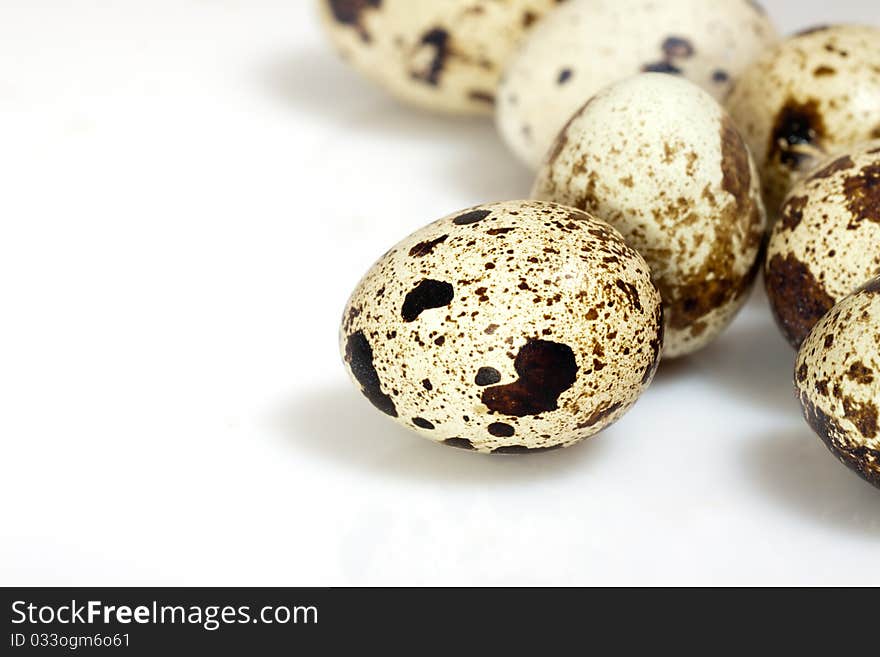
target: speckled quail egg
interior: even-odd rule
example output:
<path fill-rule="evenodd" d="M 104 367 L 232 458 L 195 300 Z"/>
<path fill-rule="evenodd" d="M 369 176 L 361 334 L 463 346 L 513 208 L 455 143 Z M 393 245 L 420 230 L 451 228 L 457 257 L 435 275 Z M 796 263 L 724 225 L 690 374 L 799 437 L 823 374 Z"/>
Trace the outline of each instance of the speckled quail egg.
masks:
<path fill-rule="evenodd" d="M 795 348 L 799 347 L 815 323 L 838 301 L 880 272 L 880 139 L 854 148 L 847 153 L 824 162 L 816 171 L 795 185 L 783 205 L 770 239 L 765 267 L 765 284 L 772 309 L 783 334 Z"/>
<path fill-rule="evenodd" d="M 359 283 L 345 310 L 340 334 L 342 355 L 353 380 L 374 407 L 429 439 L 456 447 L 495 453 L 529 452 L 569 446 L 600 431 L 621 417 L 633 404 L 652 379 L 659 360 L 664 328 L 660 295 L 651 280 L 647 263 L 610 226 L 579 210 L 550 203 L 519 201 L 483 205 L 436 221 L 403 240 L 380 259 Z"/>
<path fill-rule="evenodd" d="M 402 101 L 431 110 L 460 114 L 491 114 L 497 85 L 504 65 L 527 30 L 544 14 L 564 0 L 319 0 L 320 11 L 326 30 L 339 51 L 357 69 L 378 83 Z"/>
<path fill-rule="evenodd" d="M 880 400 L 880 278 L 875 278 L 856 292 L 842 300 L 817 323 L 804 342 L 798 355 L 795 374 L 796 386 L 806 419 L 828 448 L 839 460 L 875 486 L 880 487 L 880 434 L 878 430 L 878 404 Z"/>
<path fill-rule="evenodd" d="M 679 74 L 696 83 L 720 99 L 728 92 L 733 81 L 752 59 L 777 41 L 777 33 L 769 19 L 755 2 L 744 0 L 571 0 L 546 18 L 526 38 L 507 68 L 499 91 L 496 116 L 499 129 L 511 149 L 528 165 L 536 169 L 567 120 L 587 99 L 609 84 L 644 71 Z"/>
<path fill-rule="evenodd" d="M 726 102 L 728 109 L 754 154 L 761 173 L 768 210 L 774 218 L 785 195 L 796 181 L 823 159 L 850 145 L 880 137 L 880 29 L 864 26 L 838 26 L 812 29 L 786 40 L 762 56 L 743 73 Z"/>
<path fill-rule="evenodd" d="M 684 79 L 649 72 L 612 85 L 597 95 L 574 116 L 559 137 L 538 176 L 532 196 L 584 209 L 610 223 L 645 257 L 662 294 L 669 324 L 663 357 L 677 357 L 695 352 L 717 337 L 745 302 L 759 268 L 759 253 L 764 239 L 766 220 L 756 168 L 741 137 L 721 106 L 707 93 Z"/>

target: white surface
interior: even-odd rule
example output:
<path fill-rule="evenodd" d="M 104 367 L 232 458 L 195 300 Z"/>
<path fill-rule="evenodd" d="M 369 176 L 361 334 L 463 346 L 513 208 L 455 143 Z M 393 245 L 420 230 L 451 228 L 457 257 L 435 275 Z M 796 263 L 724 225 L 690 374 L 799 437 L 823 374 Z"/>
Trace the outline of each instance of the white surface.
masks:
<path fill-rule="evenodd" d="M 501 146 L 489 122 L 444 120 L 399 108 L 341 64 L 325 46 L 304 1 L 236 0 L 2 0 L 0 7 L 0 181 L 0 584 L 292 585 L 387 584 L 880 584 L 880 493 L 837 464 L 802 421 L 789 384 L 793 355 L 773 327 L 760 294 L 721 341 L 697 358 L 663 367 L 655 384 L 628 416 L 599 439 L 570 450 L 523 458 L 484 457 L 433 445 L 398 429 L 370 407 L 346 379 L 336 348 L 337 321 L 346 297 L 370 263 L 399 238 L 429 220 L 478 202 L 524 196 L 531 186 L 528 175 Z M 767 2 L 787 30 L 828 20 L 880 20 L 878 2 Z"/>

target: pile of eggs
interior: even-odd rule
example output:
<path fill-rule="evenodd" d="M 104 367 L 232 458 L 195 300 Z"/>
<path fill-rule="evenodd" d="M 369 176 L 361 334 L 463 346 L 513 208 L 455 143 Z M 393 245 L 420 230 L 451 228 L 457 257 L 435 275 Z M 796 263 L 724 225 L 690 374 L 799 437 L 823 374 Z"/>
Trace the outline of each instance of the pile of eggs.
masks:
<path fill-rule="evenodd" d="M 739 0 L 318 0 L 327 33 L 349 63 L 403 101 L 428 110 L 461 114 L 495 114 L 498 130 L 513 154 L 537 172 L 530 200 L 494 202 L 460 211 L 417 230 L 383 255 L 359 283 L 345 309 L 340 334 L 341 350 L 352 380 L 376 409 L 433 441 L 485 453 L 528 453 L 574 445 L 620 419 L 650 385 L 661 359 L 686 357 L 711 344 L 733 320 L 762 272 L 772 313 L 797 354 L 794 381 L 807 420 L 832 453 L 870 482 L 880 487 L 880 31 L 867 26 L 824 26 L 781 39 L 757 1 Z"/>

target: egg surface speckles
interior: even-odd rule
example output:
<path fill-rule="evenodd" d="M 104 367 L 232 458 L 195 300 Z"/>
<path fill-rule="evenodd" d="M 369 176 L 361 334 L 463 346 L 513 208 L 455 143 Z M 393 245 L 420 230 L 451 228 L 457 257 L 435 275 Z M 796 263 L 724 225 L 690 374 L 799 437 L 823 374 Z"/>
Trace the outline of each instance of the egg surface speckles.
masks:
<path fill-rule="evenodd" d="M 345 310 L 340 335 L 343 357 L 354 382 L 375 407 L 421 435 L 451 446 L 496 453 L 526 452 L 568 446 L 592 435 L 619 419 L 634 403 L 653 377 L 659 360 L 664 327 L 659 293 L 651 281 L 647 264 L 610 226 L 580 211 L 550 203 L 519 201 L 480 206 L 436 221 L 402 241 L 377 262 L 358 285 Z"/>
<path fill-rule="evenodd" d="M 431 110 L 460 114 L 491 114 L 497 85 L 504 65 L 526 31 L 544 14 L 564 0 L 318 0 L 325 29 L 337 48 L 353 66 L 401 100 Z"/>
<path fill-rule="evenodd" d="M 772 309 L 783 334 L 795 348 L 799 347 L 814 324 L 837 302 L 880 272 L 880 140 L 875 140 L 825 162 L 793 188 L 783 205 L 770 240 L 765 267 L 765 284 Z"/>
<path fill-rule="evenodd" d="M 611 223 L 648 262 L 663 297 L 669 323 L 664 354 L 667 358 L 685 355 L 704 347 L 724 329 L 744 303 L 759 267 L 758 258 L 765 232 L 765 216 L 756 169 L 744 143 L 727 115 L 712 97 L 694 85 L 677 77 L 657 74 L 643 74 L 613 85 L 596 96 L 574 116 L 561 135 L 539 174 L 533 194 L 536 198 L 581 208 Z"/>
<path fill-rule="evenodd" d="M 727 107 L 753 152 L 762 175 L 766 203 L 771 216 L 775 216 L 785 195 L 799 178 L 817 165 L 819 161 L 850 145 L 880 137 L 880 29 L 864 26 L 838 26 L 813 29 L 786 40 L 757 60 L 744 72 L 727 101 Z"/>
<path fill-rule="evenodd" d="M 876 278 L 840 302 L 815 325 L 800 349 L 795 372 L 796 386 L 806 419 L 828 448 L 839 460 L 875 486 L 880 487 L 880 431 L 878 427 L 878 404 L 880 400 L 880 278 Z"/>
<path fill-rule="evenodd" d="M 590 97 L 609 84 L 642 72 L 661 72 L 684 76 L 720 99 L 726 95 L 737 76 L 757 56 L 777 41 L 777 34 L 769 19 L 755 3 L 748 0 L 666 0 L 651 2 L 640 0 L 571 0 L 545 18 L 526 38 L 507 68 L 499 91 L 496 116 L 499 129 L 510 147 L 525 163 L 536 168 L 571 115 Z"/>

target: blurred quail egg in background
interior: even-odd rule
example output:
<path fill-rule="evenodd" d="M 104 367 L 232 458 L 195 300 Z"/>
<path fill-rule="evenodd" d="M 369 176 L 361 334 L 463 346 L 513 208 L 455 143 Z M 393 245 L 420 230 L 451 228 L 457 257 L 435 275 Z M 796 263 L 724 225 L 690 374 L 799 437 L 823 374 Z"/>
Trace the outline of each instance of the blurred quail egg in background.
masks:
<path fill-rule="evenodd" d="M 490 114 L 493 107 L 497 84 L 506 61 L 522 37 L 544 14 L 564 0 L 367 0 L 318 0 L 323 24 L 328 35 L 346 60 L 355 68 L 404 102 L 430 110 L 458 114 Z"/>
<path fill-rule="evenodd" d="M 684 76 L 720 99 L 726 95 L 735 79 L 755 57 L 764 52 L 778 40 L 777 31 L 758 3 L 747 0 L 570 0 L 545 18 L 526 38 L 506 69 L 498 94 L 496 118 L 500 132 L 510 148 L 527 165 L 536 168 L 571 115 L 592 96 L 608 84 L 641 72 L 660 72 Z"/>

